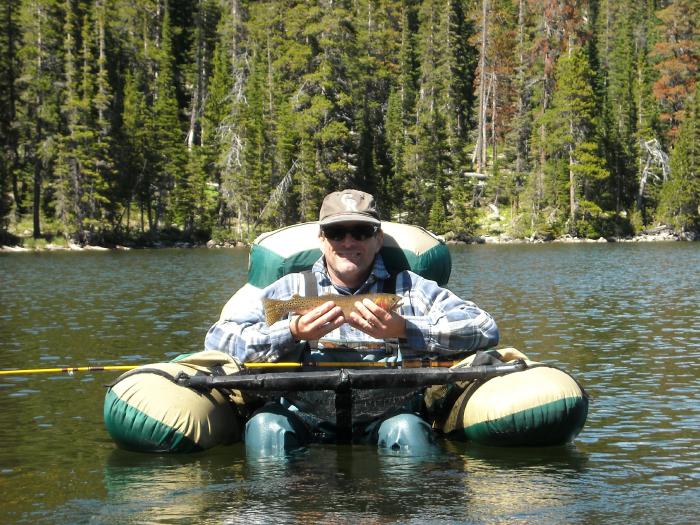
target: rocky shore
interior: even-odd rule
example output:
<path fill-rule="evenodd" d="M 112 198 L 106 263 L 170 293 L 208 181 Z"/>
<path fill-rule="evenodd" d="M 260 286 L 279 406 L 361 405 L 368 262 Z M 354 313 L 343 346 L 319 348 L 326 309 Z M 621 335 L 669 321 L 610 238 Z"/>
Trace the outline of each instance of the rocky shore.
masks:
<path fill-rule="evenodd" d="M 700 240 L 700 236 L 693 232 L 676 233 L 671 228 L 665 226 L 644 230 L 641 234 L 628 237 L 601 237 L 597 239 L 582 238 L 569 235 L 553 238 L 536 237 L 522 238 L 514 238 L 507 234 L 491 235 L 481 235 L 466 237 L 447 234 L 442 237 L 447 244 L 527 244 L 550 243 L 627 243 L 650 242 L 679 241 L 693 241 Z"/>
<path fill-rule="evenodd" d="M 247 247 L 246 243 L 238 242 L 231 242 L 217 243 L 213 241 L 209 241 L 205 243 L 177 242 L 172 243 L 156 242 L 147 245 L 139 246 L 116 245 L 112 246 L 86 245 L 82 245 L 74 243 L 62 244 L 56 244 L 50 243 L 36 247 L 25 247 L 20 245 L 10 246 L 0 246 L 0 253 L 44 252 L 49 252 L 62 251 L 69 252 L 92 251 L 108 251 L 112 250 L 125 251 L 136 249 L 163 248 L 196 248 L 200 247 L 213 248 L 234 248 Z"/>

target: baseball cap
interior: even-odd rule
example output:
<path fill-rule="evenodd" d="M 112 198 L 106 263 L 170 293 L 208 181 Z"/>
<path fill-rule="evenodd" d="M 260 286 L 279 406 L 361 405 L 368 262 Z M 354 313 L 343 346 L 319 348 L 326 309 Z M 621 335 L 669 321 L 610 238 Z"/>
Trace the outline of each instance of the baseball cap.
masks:
<path fill-rule="evenodd" d="M 328 194 L 324 199 L 320 210 L 319 219 L 320 226 L 342 222 L 364 222 L 376 225 L 380 225 L 379 214 L 376 207 L 374 197 L 370 194 L 357 190 L 348 189 Z"/>

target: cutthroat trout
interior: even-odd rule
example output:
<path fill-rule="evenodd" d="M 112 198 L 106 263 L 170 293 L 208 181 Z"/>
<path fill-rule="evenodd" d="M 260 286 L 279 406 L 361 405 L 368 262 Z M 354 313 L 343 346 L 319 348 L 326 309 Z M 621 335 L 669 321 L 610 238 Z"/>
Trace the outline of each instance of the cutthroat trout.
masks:
<path fill-rule="evenodd" d="M 394 310 L 399 304 L 401 297 L 395 294 L 379 293 L 370 293 L 372 294 L 347 295 L 327 295 L 312 297 L 303 297 L 296 294 L 292 296 L 289 300 L 279 300 L 266 298 L 262 300 L 265 313 L 266 324 L 271 325 L 288 313 L 304 314 L 322 304 L 328 301 L 332 301 L 342 309 L 344 317 L 348 317 L 351 312 L 356 311 L 354 304 L 358 301 L 362 302 L 366 297 L 385 310 L 390 311 Z"/>

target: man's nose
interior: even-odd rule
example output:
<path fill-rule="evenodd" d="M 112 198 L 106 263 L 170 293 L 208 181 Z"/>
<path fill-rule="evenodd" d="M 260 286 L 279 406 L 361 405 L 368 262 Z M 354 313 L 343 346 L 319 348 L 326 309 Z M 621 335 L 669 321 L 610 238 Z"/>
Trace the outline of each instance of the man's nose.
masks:
<path fill-rule="evenodd" d="M 341 241 L 344 245 L 350 245 L 356 243 L 356 241 L 349 231 L 346 231 Z"/>

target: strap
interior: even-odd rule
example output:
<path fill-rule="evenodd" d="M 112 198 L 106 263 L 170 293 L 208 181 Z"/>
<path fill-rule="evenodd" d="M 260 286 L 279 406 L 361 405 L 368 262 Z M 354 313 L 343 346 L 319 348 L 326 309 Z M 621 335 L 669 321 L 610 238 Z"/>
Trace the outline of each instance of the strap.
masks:
<path fill-rule="evenodd" d="M 383 293 L 395 294 L 396 292 L 397 278 L 397 274 L 391 274 L 388 279 L 385 280 L 383 284 Z"/>
<path fill-rule="evenodd" d="M 318 288 L 316 280 L 314 273 L 310 269 L 305 271 L 301 272 L 304 282 L 305 294 L 304 292 L 305 297 L 314 297 L 318 296 Z M 307 341 L 305 353 L 310 350 L 315 350 L 318 346 L 318 340 Z"/>
<path fill-rule="evenodd" d="M 105 387 L 111 388 L 121 381 L 125 379 L 134 375 L 147 373 L 161 376 L 177 384 L 177 378 L 169 373 L 163 370 L 155 368 L 142 367 L 131 370 L 119 376 L 111 382 L 106 384 Z"/>
<path fill-rule="evenodd" d="M 301 273 L 304 279 L 305 287 L 305 297 L 314 297 L 318 296 L 318 292 L 316 278 L 311 270 L 306 270 Z"/>
<path fill-rule="evenodd" d="M 176 384 L 181 384 L 182 380 L 190 377 L 183 371 L 181 371 L 175 376 L 159 368 L 141 367 L 128 371 L 121 375 L 111 382 L 104 385 L 108 388 L 111 388 L 121 381 L 134 375 L 141 374 L 151 374 L 163 377 Z M 216 376 L 226 375 L 226 371 L 219 365 L 211 366 L 209 372 L 205 372 L 200 370 L 194 369 L 194 376 L 197 372 L 201 372 L 207 375 Z"/>

